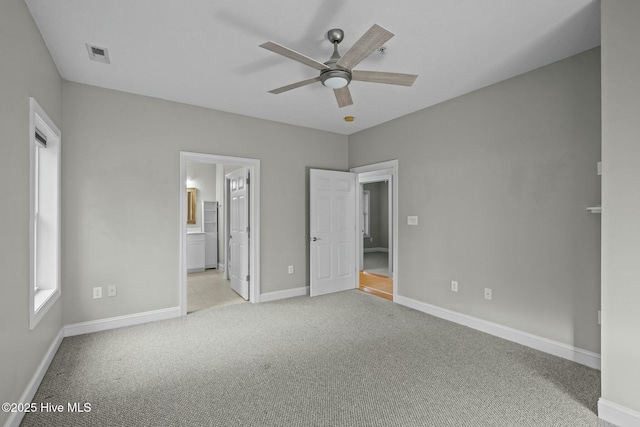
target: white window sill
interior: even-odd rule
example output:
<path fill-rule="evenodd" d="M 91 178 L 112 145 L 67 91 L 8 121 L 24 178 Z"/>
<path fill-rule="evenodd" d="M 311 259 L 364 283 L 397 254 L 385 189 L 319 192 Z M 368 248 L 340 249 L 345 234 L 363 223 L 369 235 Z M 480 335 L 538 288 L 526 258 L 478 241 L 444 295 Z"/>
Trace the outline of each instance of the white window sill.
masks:
<path fill-rule="evenodd" d="M 36 315 L 45 303 L 52 297 L 55 292 L 55 289 L 37 289 L 34 296 L 34 312 Z"/>
<path fill-rule="evenodd" d="M 60 295 L 59 289 L 37 289 L 33 295 L 33 311 L 30 317 L 30 329 L 34 329 L 35 327 L 57 300 Z"/>

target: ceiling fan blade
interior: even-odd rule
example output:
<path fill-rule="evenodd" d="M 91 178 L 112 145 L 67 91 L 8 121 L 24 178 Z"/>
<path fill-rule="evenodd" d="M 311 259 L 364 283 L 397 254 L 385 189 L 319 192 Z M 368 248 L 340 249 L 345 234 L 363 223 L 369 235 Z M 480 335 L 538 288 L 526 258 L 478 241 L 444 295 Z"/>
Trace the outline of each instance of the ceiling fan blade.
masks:
<path fill-rule="evenodd" d="M 291 84 L 272 90 L 269 91 L 269 93 L 277 94 L 288 91 L 293 89 L 311 84 L 321 80 L 319 76 L 314 78 L 308 79 Z"/>
<path fill-rule="evenodd" d="M 377 24 L 375 24 L 338 60 L 337 65 L 350 70 L 389 40 L 395 35 Z"/>
<path fill-rule="evenodd" d="M 334 93 L 337 101 L 340 108 L 354 104 L 353 103 L 352 98 L 348 86 L 338 89 L 334 89 Z"/>
<path fill-rule="evenodd" d="M 274 42 L 268 41 L 259 46 L 263 48 L 301 63 L 311 67 L 317 70 L 329 69 L 329 67 L 322 63 L 304 55 L 285 47 Z"/>
<path fill-rule="evenodd" d="M 357 81 L 369 82 L 407 86 L 412 86 L 419 75 L 387 72 L 367 71 L 354 70 L 352 73 L 352 80 Z"/>

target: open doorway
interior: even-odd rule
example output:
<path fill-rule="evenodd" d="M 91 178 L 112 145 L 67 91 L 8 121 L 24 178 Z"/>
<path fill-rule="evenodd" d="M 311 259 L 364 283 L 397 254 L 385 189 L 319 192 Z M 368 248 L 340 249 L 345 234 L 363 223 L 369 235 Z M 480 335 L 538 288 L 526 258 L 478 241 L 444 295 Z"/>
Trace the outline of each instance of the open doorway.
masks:
<path fill-rule="evenodd" d="M 357 180 L 359 189 L 358 206 L 358 214 L 360 221 L 360 235 L 358 249 L 359 263 L 358 288 L 363 291 L 393 301 L 397 291 L 394 281 L 397 264 L 396 250 L 397 244 L 397 201 L 395 196 L 397 188 L 397 160 L 353 169 L 357 174 Z"/>
<path fill-rule="evenodd" d="M 259 160 L 197 153 L 180 152 L 180 303 L 182 315 L 207 308 L 245 302 L 259 302 Z M 243 239 L 240 245 L 230 245 L 234 237 L 238 240 Z M 237 285 L 240 276 L 242 289 Z M 236 190 L 241 187 L 242 193 Z M 243 235 L 237 234 L 240 229 Z M 232 179 L 236 176 L 244 177 Z"/>
<path fill-rule="evenodd" d="M 359 289 L 393 301 L 392 255 L 390 248 L 391 223 L 390 219 L 391 207 L 389 195 L 390 180 L 382 180 L 360 184 L 361 204 L 362 243 L 360 256 L 362 261 L 359 273 Z"/>

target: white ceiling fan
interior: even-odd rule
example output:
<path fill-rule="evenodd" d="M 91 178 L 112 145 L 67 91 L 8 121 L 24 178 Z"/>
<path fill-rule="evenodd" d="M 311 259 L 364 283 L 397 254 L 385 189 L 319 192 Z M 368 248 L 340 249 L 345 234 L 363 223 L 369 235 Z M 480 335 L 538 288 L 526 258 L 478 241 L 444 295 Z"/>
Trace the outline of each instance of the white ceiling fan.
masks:
<path fill-rule="evenodd" d="M 328 30 L 327 37 L 334 47 L 334 52 L 329 60 L 322 63 L 288 48 L 270 41 L 259 46 L 261 47 L 321 71 L 319 76 L 294 83 L 269 91 L 275 95 L 320 81 L 325 86 L 333 89 L 337 101 L 340 108 L 354 104 L 348 86 L 351 81 L 358 81 L 408 86 L 412 86 L 418 76 L 414 74 L 353 70 L 353 68 L 375 51 L 382 47 L 394 34 L 375 23 L 342 57 L 338 52 L 338 44 L 344 39 L 344 32 L 340 29 Z"/>

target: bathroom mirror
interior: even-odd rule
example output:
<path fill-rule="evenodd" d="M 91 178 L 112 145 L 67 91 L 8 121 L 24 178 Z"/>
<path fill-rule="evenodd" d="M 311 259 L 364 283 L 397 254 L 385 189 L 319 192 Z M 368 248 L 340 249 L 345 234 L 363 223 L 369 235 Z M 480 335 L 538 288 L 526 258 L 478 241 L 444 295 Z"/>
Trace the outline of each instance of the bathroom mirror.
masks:
<path fill-rule="evenodd" d="M 196 188 L 187 188 L 187 224 L 196 224 Z"/>

